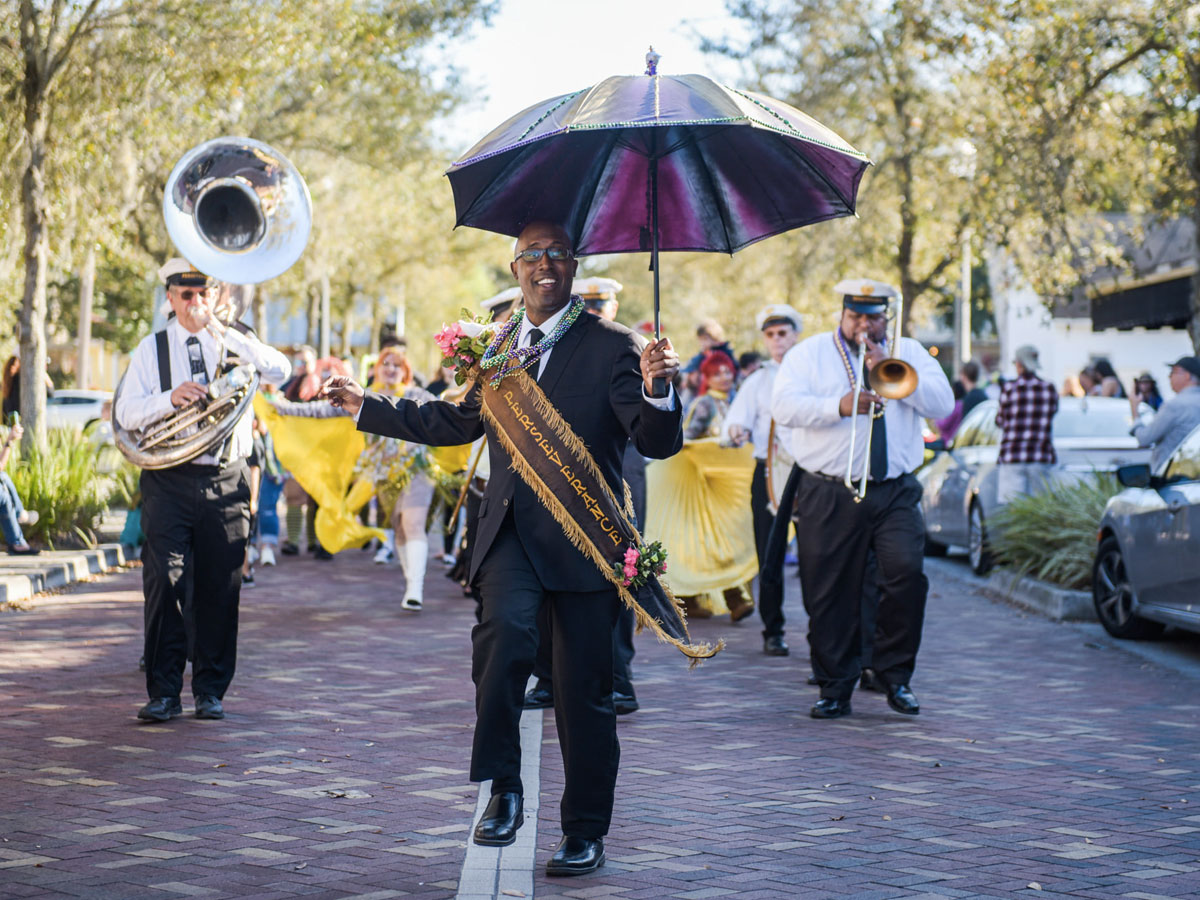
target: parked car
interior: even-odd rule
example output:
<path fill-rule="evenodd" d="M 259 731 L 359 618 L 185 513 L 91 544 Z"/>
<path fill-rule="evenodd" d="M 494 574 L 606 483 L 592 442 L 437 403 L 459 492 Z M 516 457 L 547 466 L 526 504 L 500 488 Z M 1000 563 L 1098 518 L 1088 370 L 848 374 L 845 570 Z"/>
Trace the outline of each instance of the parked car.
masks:
<path fill-rule="evenodd" d="M 997 511 L 997 467 L 1002 430 L 995 424 L 997 401 L 982 402 L 965 417 L 949 448 L 937 452 L 916 474 L 923 487 L 922 505 L 926 531 L 926 552 L 930 555 L 943 555 L 948 545 L 967 546 L 970 566 L 977 574 L 985 574 L 993 565 L 987 537 L 988 522 Z M 1080 478 L 1095 472 L 1113 472 L 1121 465 L 1148 462 L 1150 450 L 1138 447 L 1130 432 L 1133 423 L 1128 399 L 1098 397 L 1080 398 L 1065 397 L 1059 399 L 1059 409 L 1053 421 L 1052 439 L 1059 462 L 1051 471 L 1051 479 L 1055 482 Z"/>
<path fill-rule="evenodd" d="M 1093 597 L 1098 618 L 1107 631 L 1117 638 L 1152 638 L 1170 624 L 1200 633 L 1200 426 L 1183 441 L 1160 474 L 1153 475 L 1148 464 L 1126 466 L 1117 470 L 1117 478 L 1126 489 L 1109 500 L 1102 518 L 1093 570 Z"/>
<path fill-rule="evenodd" d="M 82 429 L 95 422 L 108 419 L 113 393 L 109 391 L 74 389 L 62 389 L 54 392 L 46 401 L 47 428 L 73 428 Z"/>

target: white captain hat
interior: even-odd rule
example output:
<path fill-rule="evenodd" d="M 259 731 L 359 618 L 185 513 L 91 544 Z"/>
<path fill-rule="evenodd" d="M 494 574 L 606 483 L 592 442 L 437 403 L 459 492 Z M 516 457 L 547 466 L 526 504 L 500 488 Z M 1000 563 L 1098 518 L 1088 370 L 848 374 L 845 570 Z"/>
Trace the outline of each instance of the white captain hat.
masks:
<path fill-rule="evenodd" d="M 798 333 L 803 330 L 803 322 L 801 314 L 791 306 L 786 304 L 770 304 L 760 310 L 756 317 L 756 326 L 760 332 L 770 325 L 790 323 Z"/>
<path fill-rule="evenodd" d="M 485 310 L 491 310 L 498 306 L 508 302 L 514 302 L 522 297 L 521 287 L 517 286 L 513 286 L 504 290 L 493 296 L 482 301 L 479 305 Z"/>
<path fill-rule="evenodd" d="M 576 277 L 573 282 L 572 291 L 586 301 L 606 301 L 616 299 L 616 294 L 622 290 L 623 286 L 615 279 L 604 277 L 588 277 L 580 278 Z"/>
<path fill-rule="evenodd" d="M 843 297 L 843 307 L 868 315 L 886 313 L 889 303 L 889 299 L 899 295 L 899 291 L 890 284 L 867 278 L 844 279 L 835 286 L 833 291 Z"/>

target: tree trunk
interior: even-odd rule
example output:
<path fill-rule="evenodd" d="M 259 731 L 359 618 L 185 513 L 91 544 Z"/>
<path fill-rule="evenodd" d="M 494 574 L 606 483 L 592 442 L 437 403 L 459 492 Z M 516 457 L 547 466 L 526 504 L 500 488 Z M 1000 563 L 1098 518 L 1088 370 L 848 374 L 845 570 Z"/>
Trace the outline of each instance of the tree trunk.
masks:
<path fill-rule="evenodd" d="M 316 285 L 309 284 L 306 336 L 306 342 L 309 346 L 316 347 L 319 342 L 320 320 L 320 294 Z"/>
<path fill-rule="evenodd" d="M 88 389 L 91 380 L 90 365 L 91 323 L 94 295 L 96 260 L 94 243 L 88 247 L 80 279 L 79 310 L 78 357 L 76 368 L 76 385 L 82 389 Z"/>
<path fill-rule="evenodd" d="M 353 297 L 347 305 L 343 315 L 340 354 L 341 358 L 347 358 L 351 355 L 352 349 L 352 336 L 355 323 L 354 320 L 354 304 Z"/>
<path fill-rule="evenodd" d="M 320 342 L 318 352 L 319 359 L 330 356 L 330 320 L 331 316 L 330 305 L 330 280 L 327 272 L 323 272 L 320 281 Z"/>
<path fill-rule="evenodd" d="M 378 294 L 373 294 L 371 301 L 371 310 L 369 344 L 369 353 L 374 354 L 378 353 L 380 344 L 380 332 L 383 320 L 383 305 Z"/>
<path fill-rule="evenodd" d="M 48 216 L 44 171 L 48 126 L 39 85 L 27 85 L 25 127 L 29 155 L 22 181 L 22 203 L 26 236 L 24 254 L 25 279 L 20 320 L 20 343 L 21 381 L 20 407 L 24 424 L 23 450 L 28 451 L 36 444 L 44 447 L 46 436 L 45 409 L 46 352 L 45 339 L 45 319 L 49 241 L 47 224 Z"/>

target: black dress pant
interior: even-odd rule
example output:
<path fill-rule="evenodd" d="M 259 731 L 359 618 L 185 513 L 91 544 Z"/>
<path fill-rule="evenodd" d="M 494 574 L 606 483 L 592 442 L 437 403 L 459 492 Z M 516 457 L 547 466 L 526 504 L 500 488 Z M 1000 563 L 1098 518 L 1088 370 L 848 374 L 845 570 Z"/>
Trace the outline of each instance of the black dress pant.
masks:
<path fill-rule="evenodd" d="M 519 539 L 510 512 L 477 572 L 476 582 L 482 601 L 482 621 L 472 629 L 473 655 L 472 675 L 476 688 L 477 723 L 474 737 L 470 778 L 475 781 L 493 779 L 492 790 L 522 792 L 519 726 L 526 683 L 533 669 L 538 647 L 538 612 L 544 605 L 549 607 L 549 625 L 554 649 L 552 675 L 557 730 L 564 764 L 565 788 L 560 807 L 563 834 L 592 839 L 606 835 L 610 824 L 619 758 L 616 721 L 611 695 L 613 688 L 613 649 L 611 637 L 619 602 L 615 589 L 592 592 L 551 592 L 544 588 Z M 540 753 L 540 745 L 529 752 Z"/>
<path fill-rule="evenodd" d="M 921 486 L 912 475 L 869 484 L 864 501 L 856 503 L 851 492 L 841 483 L 804 472 L 798 494 L 800 576 L 809 616 L 809 640 L 814 673 L 820 682 L 821 697 L 848 700 L 861 673 L 861 613 L 869 550 L 875 550 L 879 602 L 876 617 L 873 667 L 887 684 L 906 684 L 912 677 L 921 637 L 928 584 L 923 568 L 924 526 L 920 508 Z"/>
<path fill-rule="evenodd" d="M 767 555 L 767 543 L 775 517 L 769 509 L 770 501 L 767 484 L 765 460 L 756 460 L 751 485 L 751 506 L 756 550 L 760 570 Z M 764 638 L 775 636 L 783 637 L 785 620 L 782 607 L 783 591 L 775 592 L 760 592 L 758 608 L 764 626 L 763 633 Z"/>
<path fill-rule="evenodd" d="M 226 468 L 188 464 L 156 471 L 144 470 L 139 481 L 143 497 L 142 525 L 146 538 L 142 556 L 145 605 L 145 650 L 147 693 L 151 698 L 180 696 L 189 649 L 192 655 L 192 695 L 223 697 L 234 675 L 242 568 L 250 525 L 250 490 L 247 466 L 242 461 Z"/>

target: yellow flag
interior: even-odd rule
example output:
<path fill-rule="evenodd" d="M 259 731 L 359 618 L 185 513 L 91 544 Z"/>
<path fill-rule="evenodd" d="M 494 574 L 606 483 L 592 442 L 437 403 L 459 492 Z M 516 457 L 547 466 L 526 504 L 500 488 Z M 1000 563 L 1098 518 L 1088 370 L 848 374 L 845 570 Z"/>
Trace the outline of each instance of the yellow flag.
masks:
<path fill-rule="evenodd" d="M 313 418 L 282 415 L 259 393 L 253 400 L 256 415 L 268 426 L 278 459 L 319 506 L 315 524 L 316 535 L 322 547 L 334 553 L 349 547 L 361 546 L 373 537 L 383 540 L 383 533 L 378 529 L 363 525 L 356 515 L 374 493 L 373 485 L 365 479 L 358 478 L 352 485 L 354 465 L 365 448 L 365 439 L 351 417 Z"/>

